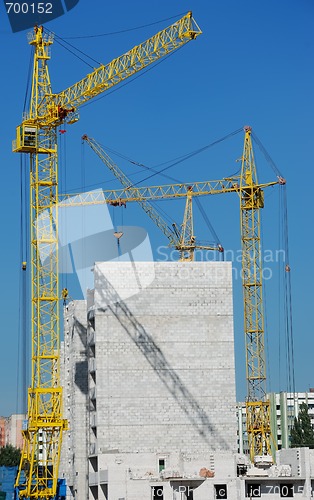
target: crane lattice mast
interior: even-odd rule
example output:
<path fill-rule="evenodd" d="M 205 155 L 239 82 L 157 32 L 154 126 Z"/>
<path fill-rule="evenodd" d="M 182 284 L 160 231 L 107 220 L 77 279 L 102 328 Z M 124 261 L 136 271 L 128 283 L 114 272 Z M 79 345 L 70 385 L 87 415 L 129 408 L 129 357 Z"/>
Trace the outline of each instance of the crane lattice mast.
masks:
<path fill-rule="evenodd" d="M 261 232 L 260 209 L 264 207 L 264 192 L 258 185 L 257 175 L 251 137 L 251 127 L 245 127 L 245 133 L 240 182 L 240 208 L 242 251 L 242 272 L 244 307 L 244 325 L 246 356 L 247 397 L 246 401 L 247 429 L 249 444 L 250 456 L 252 461 L 255 456 L 272 455 L 272 440 L 270 422 L 270 403 L 266 398 L 266 374 L 264 328 L 263 281 L 262 275 L 263 269 L 261 243 Z"/>
<path fill-rule="evenodd" d="M 65 121 L 72 123 L 78 120 L 77 111 L 80 105 L 88 101 L 197 37 L 201 32 L 190 12 L 175 23 L 106 65 L 101 66 L 72 86 L 57 94 L 52 92 L 48 68 L 48 62 L 50 58 L 50 47 L 53 42 L 53 34 L 44 32 L 43 26 L 36 26 L 28 41 L 34 48 L 34 57 L 31 101 L 28 115 L 24 117 L 22 124 L 17 127 L 17 135 L 13 145 L 13 151 L 30 154 L 31 282 L 31 311 L 32 351 L 31 386 L 28 392 L 28 415 L 27 426 L 23 431 L 24 443 L 16 483 L 20 498 L 52 500 L 56 496 L 63 429 L 67 429 L 67 421 L 63 418 L 62 403 L 62 389 L 60 383 L 59 318 L 58 241 L 58 168 L 57 127 Z"/>

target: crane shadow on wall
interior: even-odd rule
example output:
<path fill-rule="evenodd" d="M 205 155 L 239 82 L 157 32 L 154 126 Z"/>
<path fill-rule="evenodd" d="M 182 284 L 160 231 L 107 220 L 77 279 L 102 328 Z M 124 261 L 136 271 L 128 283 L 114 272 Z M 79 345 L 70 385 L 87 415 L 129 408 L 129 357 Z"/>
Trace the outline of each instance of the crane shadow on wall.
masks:
<path fill-rule="evenodd" d="M 83 394 L 86 395 L 88 394 L 88 359 L 76 362 L 75 365 L 74 381 L 76 385 Z M 72 333 L 72 338 L 75 331 L 77 332 L 80 338 L 82 345 L 82 352 L 87 355 L 87 328 L 76 318 L 74 318 L 74 321 Z"/>
<path fill-rule="evenodd" d="M 99 290 L 100 296 L 100 303 L 102 300 L 109 305 L 104 308 L 98 308 L 99 311 L 104 312 L 110 311 L 120 324 L 130 338 L 145 357 L 147 361 L 156 373 L 169 392 L 173 397 L 186 415 L 199 435 L 203 438 L 212 449 L 215 449 L 214 442 L 219 442 L 221 448 L 227 450 L 230 448 L 226 441 L 214 427 L 210 421 L 207 414 L 194 397 L 171 366 L 160 348 L 155 342 L 151 335 L 146 331 L 144 327 L 132 313 L 130 309 L 122 299 L 108 279 L 102 274 L 102 286 Z"/>

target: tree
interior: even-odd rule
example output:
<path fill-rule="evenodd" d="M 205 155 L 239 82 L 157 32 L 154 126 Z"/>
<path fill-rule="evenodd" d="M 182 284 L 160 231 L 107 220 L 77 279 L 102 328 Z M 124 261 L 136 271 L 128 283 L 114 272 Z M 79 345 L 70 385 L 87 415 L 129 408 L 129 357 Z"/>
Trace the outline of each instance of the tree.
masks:
<path fill-rule="evenodd" d="M 14 447 L 14 446 L 10 445 L 6 445 L 6 446 L 0 448 L 0 466 L 5 466 L 10 467 L 19 465 L 20 457 L 21 457 L 21 453 L 20 449 Z"/>
<path fill-rule="evenodd" d="M 291 448 L 300 447 L 305 447 L 314 448 L 314 430 L 308 412 L 308 405 L 304 403 L 301 403 L 299 411 L 298 418 L 294 418 L 294 425 L 291 430 Z"/>

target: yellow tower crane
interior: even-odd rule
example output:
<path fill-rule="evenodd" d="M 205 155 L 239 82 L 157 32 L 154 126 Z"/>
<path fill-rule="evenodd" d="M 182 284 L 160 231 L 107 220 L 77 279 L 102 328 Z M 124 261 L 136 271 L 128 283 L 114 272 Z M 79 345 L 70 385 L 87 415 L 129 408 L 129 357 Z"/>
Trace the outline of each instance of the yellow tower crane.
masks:
<path fill-rule="evenodd" d="M 169 240 L 169 244 L 179 251 L 180 257 L 180 261 L 193 261 L 195 249 L 210 250 L 216 250 L 223 253 L 223 248 L 219 243 L 215 246 L 202 245 L 196 242 L 193 224 L 192 197 L 193 199 L 192 187 L 185 192 L 186 202 L 183 223 L 180 231 L 174 223 L 171 229 L 147 199 L 142 199 L 139 195 L 137 188 L 132 187 L 132 183 L 121 169 L 113 161 L 110 157 L 96 140 L 85 135 L 82 136 L 82 140 L 86 141 L 92 149 L 112 172 L 125 188 L 125 193 L 128 197 L 132 193 L 137 197 L 137 201 L 146 213 L 166 236 Z M 111 204 L 119 203 L 119 201 L 113 200 Z"/>
<path fill-rule="evenodd" d="M 102 65 L 77 83 L 58 93 L 53 93 L 48 70 L 53 34 L 45 32 L 43 27 L 36 26 L 33 33 L 29 33 L 29 44 L 34 47 L 34 57 L 30 108 L 21 125 L 17 127 L 16 139 L 13 143 L 13 151 L 30 154 L 30 213 L 31 235 L 31 318 L 32 340 L 31 385 L 28 392 L 28 414 L 27 425 L 23 431 L 24 443 L 16 483 L 20 498 L 49 500 L 56 497 L 58 482 L 58 473 L 63 431 L 67 426 L 62 409 L 62 389 L 60 385 L 59 361 L 59 302 L 60 298 L 58 276 L 58 170 L 57 127 L 64 122 L 73 123 L 78 120 L 77 109 L 83 104 L 197 37 L 201 32 L 190 12 L 175 23 L 106 65 Z"/>
<path fill-rule="evenodd" d="M 180 260 L 193 260 L 195 248 L 214 249 L 196 244 L 193 232 L 192 200 L 194 196 L 210 195 L 237 192 L 240 200 L 240 217 L 242 252 L 242 271 L 244 306 L 244 324 L 246 359 L 247 398 L 246 402 L 247 422 L 247 430 L 249 442 L 250 457 L 252 461 L 259 456 L 272 455 L 274 441 L 271 435 L 270 418 L 270 404 L 266 397 L 266 373 L 264 339 L 264 314 L 262 280 L 262 264 L 260 218 L 260 209 L 264 207 L 264 188 L 278 184 L 285 185 L 285 180 L 279 176 L 277 181 L 262 184 L 258 183 L 256 168 L 251 137 L 251 127 L 244 127 L 244 147 L 242 156 L 241 171 L 239 176 L 216 181 L 208 181 L 185 184 L 173 184 L 161 186 L 141 187 L 134 187 L 131 182 L 96 141 L 84 135 L 83 138 L 123 185 L 124 190 L 104 191 L 106 202 L 110 204 L 121 202 L 138 201 L 146 212 L 169 239 L 171 245 L 180 251 Z M 186 206 L 181 234 L 173 234 L 165 222 L 161 223 L 159 214 L 154 211 L 148 201 L 161 199 L 178 198 L 186 197 Z M 92 193 L 86 193 L 76 200 L 84 204 L 99 202 Z M 218 245 L 218 250 L 222 251 L 222 247 Z"/>

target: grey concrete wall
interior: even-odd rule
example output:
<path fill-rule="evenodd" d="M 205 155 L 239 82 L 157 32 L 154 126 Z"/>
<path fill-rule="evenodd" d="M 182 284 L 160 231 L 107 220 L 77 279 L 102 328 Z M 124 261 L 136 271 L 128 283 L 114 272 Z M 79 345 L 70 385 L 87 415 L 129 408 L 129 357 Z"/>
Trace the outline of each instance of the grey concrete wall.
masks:
<path fill-rule="evenodd" d="M 62 349 L 62 367 L 61 372 L 64 390 L 64 415 L 69 421 L 69 430 L 64 433 L 60 470 L 62 476 L 63 473 L 67 480 L 69 498 L 86 499 L 88 495 L 88 441 L 87 437 L 88 425 L 88 413 L 87 409 L 88 399 L 88 371 L 87 348 L 87 314 L 85 301 L 75 301 L 68 304 L 64 309 L 64 339 Z"/>
<path fill-rule="evenodd" d="M 157 263 L 136 263 L 136 268 L 128 263 L 109 263 L 95 264 L 95 292 L 94 296 L 97 418 L 97 448 L 102 452 L 115 449 L 122 453 L 134 452 L 173 451 L 206 453 L 215 450 L 236 451 L 237 443 L 236 430 L 234 346 L 231 265 L 225 262 Z M 141 289 L 141 282 L 149 285 Z M 153 273 L 155 278 L 148 284 Z"/>

